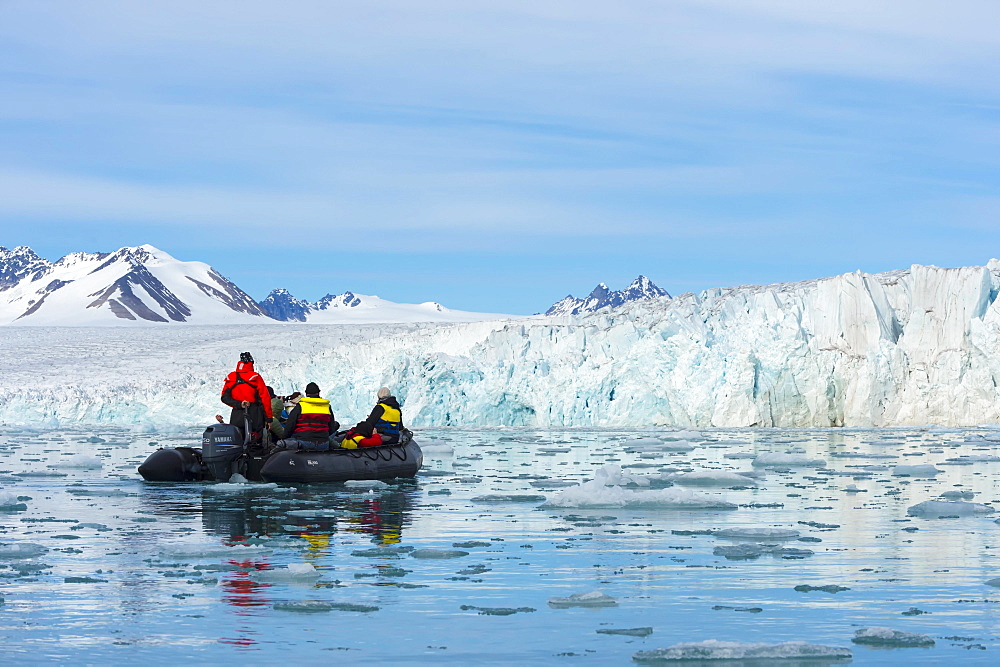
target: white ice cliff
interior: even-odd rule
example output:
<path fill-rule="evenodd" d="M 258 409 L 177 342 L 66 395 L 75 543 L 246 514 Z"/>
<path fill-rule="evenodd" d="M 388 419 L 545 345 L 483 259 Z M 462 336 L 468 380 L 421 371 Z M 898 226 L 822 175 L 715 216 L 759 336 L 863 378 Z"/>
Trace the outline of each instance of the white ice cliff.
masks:
<path fill-rule="evenodd" d="M 282 393 L 316 380 L 344 424 L 364 417 L 380 384 L 391 386 L 404 405 L 406 420 L 413 425 L 658 426 L 809 426 L 969 425 L 1000 422 L 1000 337 L 1000 262 L 993 260 L 987 266 L 950 269 L 923 266 L 877 275 L 858 273 L 800 283 L 718 289 L 675 297 L 639 301 L 588 315 L 447 325 L 315 326 L 185 328 L 184 332 L 131 330 L 126 342 L 109 330 L 37 330 L 20 335 L 7 328 L 0 343 L 0 421 L 11 423 L 82 421 L 165 424 L 200 424 L 224 407 L 217 401 L 221 381 L 244 349 L 252 350 L 264 377 Z"/>

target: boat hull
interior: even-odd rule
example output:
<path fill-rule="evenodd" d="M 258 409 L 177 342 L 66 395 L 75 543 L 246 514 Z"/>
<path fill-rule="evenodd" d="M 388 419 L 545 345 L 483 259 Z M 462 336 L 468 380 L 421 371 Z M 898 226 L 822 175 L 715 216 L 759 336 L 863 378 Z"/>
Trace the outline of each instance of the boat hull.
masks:
<path fill-rule="evenodd" d="M 419 445 L 411 439 L 407 444 L 354 449 L 336 449 L 320 452 L 281 450 L 271 455 L 260 470 L 261 477 L 264 481 L 289 483 L 302 482 L 338 482 L 350 480 L 381 480 L 414 477 L 422 466 L 423 456 Z"/>

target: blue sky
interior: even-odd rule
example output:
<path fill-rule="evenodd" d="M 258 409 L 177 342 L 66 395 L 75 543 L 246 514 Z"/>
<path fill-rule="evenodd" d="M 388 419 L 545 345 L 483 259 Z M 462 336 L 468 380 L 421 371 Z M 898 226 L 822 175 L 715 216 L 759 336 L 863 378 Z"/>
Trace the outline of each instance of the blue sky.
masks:
<path fill-rule="evenodd" d="M 0 246 L 29 245 L 44 257 L 150 243 L 181 259 L 207 261 L 258 299 L 277 286 L 309 299 L 349 290 L 403 302 L 434 300 L 457 309 L 515 313 L 540 312 L 567 293 L 583 296 L 599 281 L 621 289 L 641 272 L 674 294 L 711 287 L 796 280 L 860 270 L 875 272 L 917 264 L 978 265 L 1000 254 L 1000 34 L 995 0 L 950 2 L 845 0 L 833 4 L 768 0 L 478 1 L 398 0 L 253 2 L 0 0 Z"/>

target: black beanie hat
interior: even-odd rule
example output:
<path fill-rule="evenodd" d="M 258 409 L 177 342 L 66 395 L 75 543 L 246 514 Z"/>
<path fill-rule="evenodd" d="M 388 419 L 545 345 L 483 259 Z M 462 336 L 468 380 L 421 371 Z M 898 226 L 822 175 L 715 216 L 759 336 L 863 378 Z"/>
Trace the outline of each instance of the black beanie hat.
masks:
<path fill-rule="evenodd" d="M 306 396 L 318 396 L 320 393 L 320 388 L 315 382 L 311 382 L 306 385 L 305 390 Z"/>
<path fill-rule="evenodd" d="M 254 363 L 254 360 L 250 352 L 243 352 L 240 356 L 240 361 L 244 363 Z"/>

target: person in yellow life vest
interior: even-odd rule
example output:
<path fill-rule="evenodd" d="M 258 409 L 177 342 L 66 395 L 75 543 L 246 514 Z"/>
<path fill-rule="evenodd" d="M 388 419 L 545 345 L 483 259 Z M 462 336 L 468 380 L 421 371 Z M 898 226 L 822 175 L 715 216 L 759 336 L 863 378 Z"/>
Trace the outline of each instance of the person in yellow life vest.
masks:
<path fill-rule="evenodd" d="M 284 427 L 285 440 L 281 441 L 278 448 L 295 448 L 317 451 L 329 450 L 329 437 L 339 429 L 339 424 L 335 419 L 329 401 L 320 397 L 320 389 L 316 383 L 310 382 L 305 389 L 306 396 L 300 399 L 289 415 Z"/>
<path fill-rule="evenodd" d="M 387 387 L 381 387 L 377 394 L 378 402 L 366 420 L 357 424 L 345 437 L 340 446 L 346 448 L 352 448 L 390 444 L 397 444 L 400 440 L 400 434 L 403 427 L 401 409 L 398 401 Z"/>

